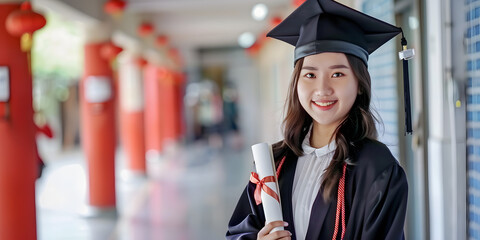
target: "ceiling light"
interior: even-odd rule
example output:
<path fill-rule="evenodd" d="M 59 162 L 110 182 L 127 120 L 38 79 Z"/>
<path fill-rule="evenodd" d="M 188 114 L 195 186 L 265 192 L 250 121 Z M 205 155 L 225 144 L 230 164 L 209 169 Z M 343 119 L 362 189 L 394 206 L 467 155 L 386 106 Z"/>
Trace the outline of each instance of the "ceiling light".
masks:
<path fill-rule="evenodd" d="M 255 36 L 253 33 L 249 32 L 243 32 L 238 38 L 238 42 L 240 46 L 244 48 L 248 48 L 254 44 L 256 40 Z"/>
<path fill-rule="evenodd" d="M 261 21 L 265 19 L 268 13 L 268 9 L 266 5 L 262 3 L 259 3 L 254 6 L 251 13 L 254 20 Z"/>

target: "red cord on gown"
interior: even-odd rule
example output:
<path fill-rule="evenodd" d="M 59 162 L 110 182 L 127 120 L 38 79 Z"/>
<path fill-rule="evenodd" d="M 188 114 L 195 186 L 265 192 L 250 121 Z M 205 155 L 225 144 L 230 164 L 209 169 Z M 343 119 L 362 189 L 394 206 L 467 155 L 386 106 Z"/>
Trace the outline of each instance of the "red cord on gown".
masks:
<path fill-rule="evenodd" d="M 341 178 L 339 182 L 337 197 L 337 203 L 336 216 L 334 232 L 332 239 L 333 240 L 335 240 L 337 236 L 338 232 L 340 216 L 340 211 L 341 213 L 342 228 L 341 239 L 343 239 L 345 234 L 346 229 L 345 216 L 345 195 L 344 197 L 345 188 L 346 168 L 347 164 L 345 163 L 343 167 L 343 173 Z"/>

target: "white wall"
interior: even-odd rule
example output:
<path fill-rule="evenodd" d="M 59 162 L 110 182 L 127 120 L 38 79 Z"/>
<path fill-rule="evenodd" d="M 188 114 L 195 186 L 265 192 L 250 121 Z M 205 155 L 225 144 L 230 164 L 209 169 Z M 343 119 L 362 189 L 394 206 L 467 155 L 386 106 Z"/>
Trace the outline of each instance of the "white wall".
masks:
<path fill-rule="evenodd" d="M 259 85 L 260 89 L 260 107 L 261 125 L 262 127 L 260 135 L 261 141 L 273 143 L 283 139 L 283 134 L 281 126 L 284 116 L 284 109 L 289 83 L 290 85 L 291 77 L 294 67 L 293 57 L 294 55 L 294 47 L 277 40 L 269 39 L 260 53 L 261 55 L 258 60 L 258 65 L 260 73 L 260 80 Z"/>
<path fill-rule="evenodd" d="M 457 122 L 459 120 L 455 115 L 454 102 L 452 98 L 453 94 L 452 62 L 451 7 L 458 1 L 444 0 L 426 0 L 426 27 L 427 33 L 424 41 L 426 46 L 428 73 L 428 123 L 429 127 L 428 146 L 428 174 L 430 218 L 430 238 L 438 240 L 447 239 L 466 239 L 466 219 L 465 206 L 466 202 L 465 149 L 457 145 L 455 128 L 456 124 L 465 129 L 465 123 Z"/>

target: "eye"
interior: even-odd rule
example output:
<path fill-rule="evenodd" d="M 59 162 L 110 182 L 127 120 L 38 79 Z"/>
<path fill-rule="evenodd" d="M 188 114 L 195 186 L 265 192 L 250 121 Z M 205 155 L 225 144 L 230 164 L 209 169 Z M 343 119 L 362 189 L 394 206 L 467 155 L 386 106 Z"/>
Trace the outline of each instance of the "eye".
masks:
<path fill-rule="evenodd" d="M 344 76 L 344 74 L 339 72 L 335 73 L 331 76 L 334 78 L 336 78 Z"/>
<path fill-rule="evenodd" d="M 309 78 L 315 78 L 315 75 L 312 73 L 308 73 L 304 75 L 304 77 Z"/>

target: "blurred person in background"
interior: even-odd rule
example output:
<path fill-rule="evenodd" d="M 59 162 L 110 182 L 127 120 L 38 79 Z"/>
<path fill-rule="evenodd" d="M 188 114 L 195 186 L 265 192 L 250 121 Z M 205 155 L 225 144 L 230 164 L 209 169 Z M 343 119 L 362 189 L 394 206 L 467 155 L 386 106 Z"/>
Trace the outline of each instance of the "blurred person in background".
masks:
<path fill-rule="evenodd" d="M 238 91 L 235 86 L 233 82 L 227 81 L 224 86 L 223 95 L 223 113 L 224 119 L 223 117 L 224 133 L 225 137 L 231 147 L 238 150 L 242 147 L 242 139 L 240 133 L 239 125 L 238 120 Z"/>
<path fill-rule="evenodd" d="M 222 130 L 223 110 L 223 102 L 217 85 L 212 81 L 207 79 L 202 82 L 202 87 L 200 91 L 199 99 L 198 104 L 198 118 L 201 128 L 201 136 L 206 138 L 210 147 L 217 149 L 222 148 L 223 142 L 221 134 Z"/>

